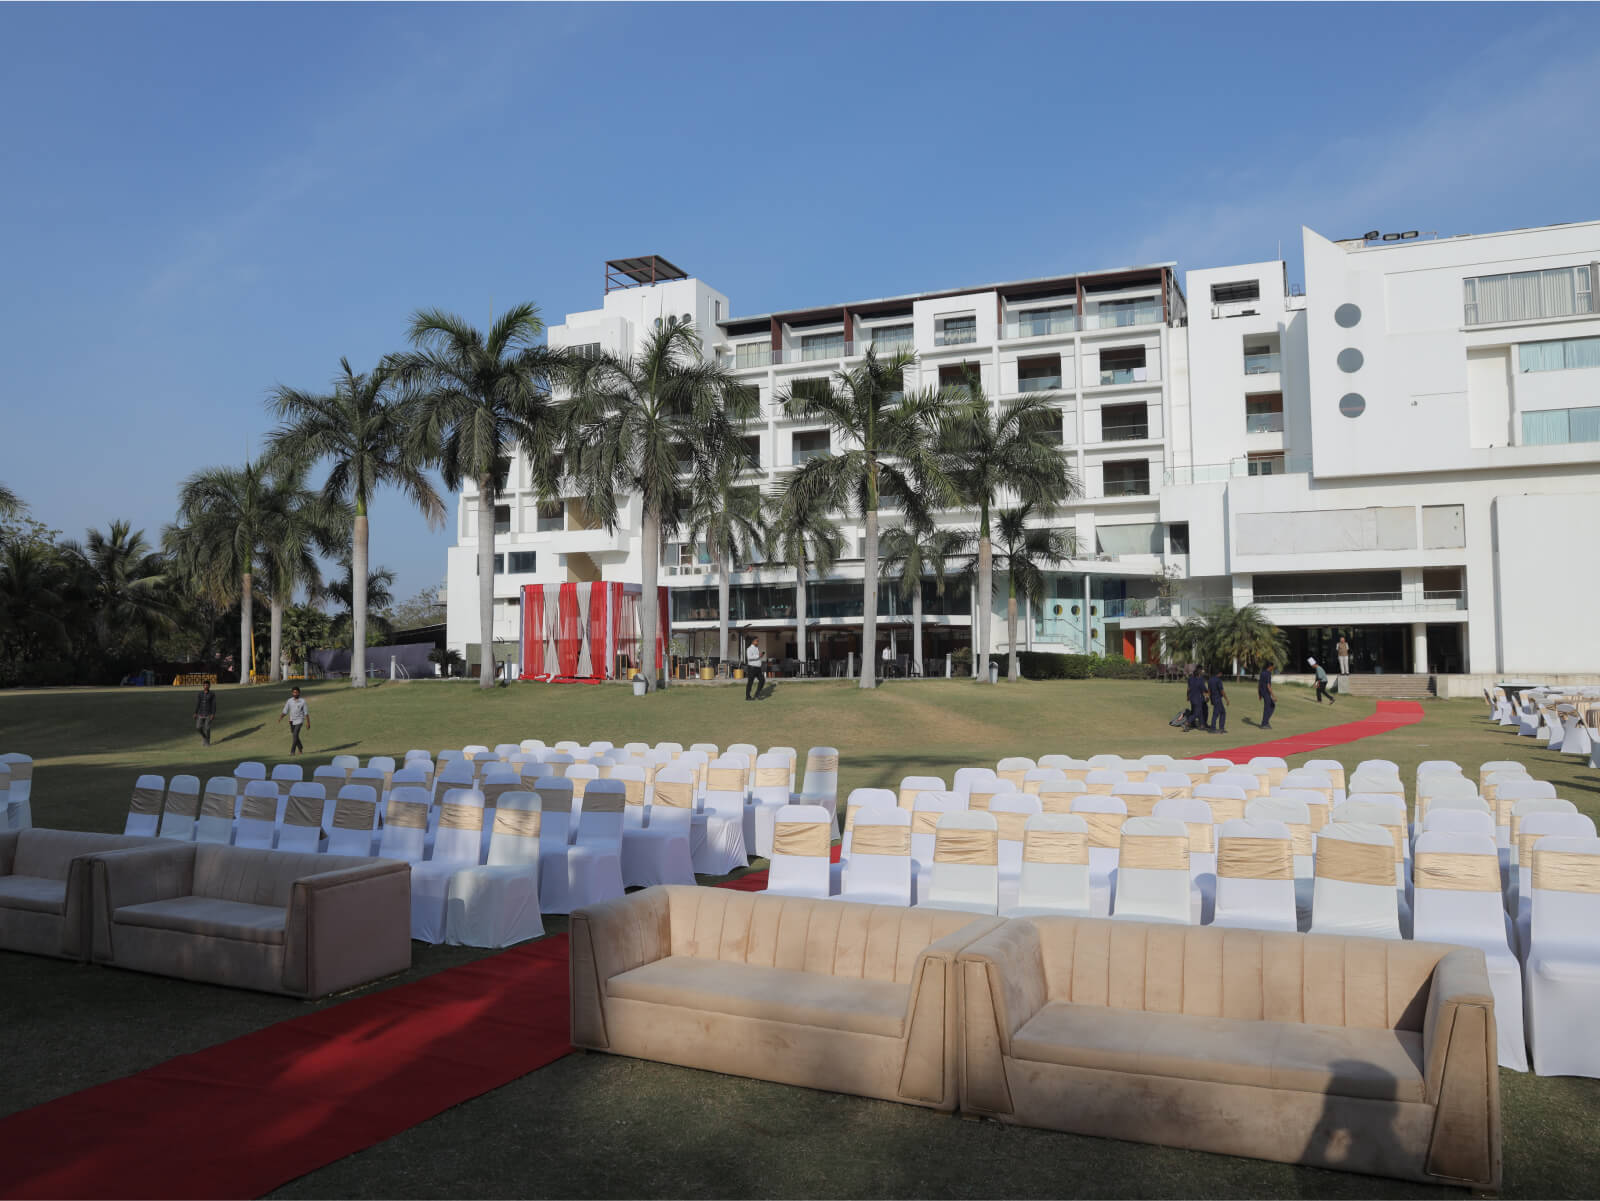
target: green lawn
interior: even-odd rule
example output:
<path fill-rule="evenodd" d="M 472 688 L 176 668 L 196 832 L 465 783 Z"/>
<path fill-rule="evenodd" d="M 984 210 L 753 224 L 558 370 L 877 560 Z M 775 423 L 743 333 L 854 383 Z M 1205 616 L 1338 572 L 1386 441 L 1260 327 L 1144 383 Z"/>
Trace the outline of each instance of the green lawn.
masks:
<path fill-rule="evenodd" d="M 284 1196 L 654 1196 L 1415 1196 L 1451 1194 L 1391 1181 L 944 1118 L 911 1108 L 595 1055 L 573 1056 L 304 1178 L 281 1191 Z M 989 689 L 965 681 L 900 683 L 866 695 L 847 683 L 784 684 L 764 702 L 746 704 L 740 687 L 686 687 L 638 700 L 622 687 L 519 685 L 483 692 L 468 682 L 422 681 L 354 691 L 334 683 L 312 683 L 308 767 L 339 753 L 367 755 L 535 738 L 704 741 L 839 747 L 842 800 L 851 787 L 893 786 L 907 773 L 943 775 L 1012 754 L 1162 751 L 1187 757 L 1260 740 L 1252 684 L 1239 684 L 1228 736 L 1184 734 L 1166 723 L 1183 706 L 1181 685 L 1106 681 L 1030 683 Z M 132 781 L 139 772 L 219 774 L 244 759 L 285 762 L 288 727 L 275 724 L 286 688 L 221 688 L 212 748 L 202 748 L 190 725 L 191 689 L 43 690 L 0 694 L 0 750 L 25 750 L 36 758 L 33 806 L 36 825 L 120 830 Z M 303 1002 L 1 953 L 0 1027 L 28 1035 L 8 1040 L 0 1113 L 11 1112 L 308 1011 Z M 1507 1196 L 1592 1195 L 1600 1176 L 1600 1082 L 1502 1073 Z M 1469 772 L 1486 759 L 1518 759 L 1593 816 L 1600 814 L 1600 781 L 1584 765 L 1487 724 L 1480 702 L 1435 702 L 1422 723 L 1314 757 L 1393 759 L 1407 780 L 1423 758 L 1457 759 Z M 1299 687 L 1283 687 L 1270 738 L 1370 716 L 1374 702 L 1344 697 L 1332 710 Z M 483 953 L 415 944 L 411 979 Z"/>

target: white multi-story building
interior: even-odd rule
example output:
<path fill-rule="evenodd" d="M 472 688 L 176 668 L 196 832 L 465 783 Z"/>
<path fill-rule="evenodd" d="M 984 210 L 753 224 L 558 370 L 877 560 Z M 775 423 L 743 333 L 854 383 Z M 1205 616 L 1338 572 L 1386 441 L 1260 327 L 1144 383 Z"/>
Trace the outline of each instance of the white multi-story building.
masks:
<path fill-rule="evenodd" d="M 959 387 L 975 376 L 996 404 L 1030 391 L 1049 391 L 1081 490 L 1052 520 L 1076 533 L 1080 554 L 1049 575 L 1044 604 L 1025 608 L 1020 648 L 1154 656 L 1159 628 L 1212 602 L 1258 603 L 1289 632 L 1295 662 L 1328 656 L 1341 633 L 1352 643 L 1355 671 L 1600 672 L 1600 639 L 1586 636 L 1575 598 L 1595 596 L 1600 574 L 1586 534 L 1599 507 L 1594 470 L 1600 455 L 1600 313 L 1594 304 L 1600 222 L 1456 238 L 1331 241 L 1305 230 L 1306 289 L 1290 289 L 1283 261 L 1188 272 L 1183 289 L 1169 263 L 735 318 L 727 297 L 656 257 L 610 263 L 603 306 L 551 328 L 551 345 L 632 351 L 655 322 L 687 320 L 737 376 L 760 392 L 762 416 L 747 427 L 751 483 L 773 490 L 806 458 L 838 449 L 821 423 L 788 418 L 778 398 L 804 382 L 850 366 L 869 348 L 916 353 L 907 387 Z M 514 660 L 519 585 L 593 579 L 639 580 L 637 504 L 608 532 L 590 518 L 580 496 L 541 506 L 520 456 L 513 456 L 497 515 L 496 636 Z M 861 529 L 846 520 L 847 557 L 808 591 L 809 657 L 835 663 L 861 653 Z M 780 658 L 794 653 L 792 573 L 752 563 L 732 575 L 731 620 Z M 673 543 L 660 549 L 676 629 L 701 653 L 715 653 L 716 582 L 697 548 Z M 475 494 L 460 497 L 457 545 L 449 550 L 449 643 L 471 652 L 477 641 Z M 926 658 L 970 643 L 971 595 L 960 583 L 940 596 L 924 588 Z M 891 588 L 880 588 L 880 637 L 909 650 L 907 607 Z M 997 594 L 990 646 L 1005 651 L 1004 599 Z M 972 513 L 948 513 L 947 522 L 972 524 Z"/>

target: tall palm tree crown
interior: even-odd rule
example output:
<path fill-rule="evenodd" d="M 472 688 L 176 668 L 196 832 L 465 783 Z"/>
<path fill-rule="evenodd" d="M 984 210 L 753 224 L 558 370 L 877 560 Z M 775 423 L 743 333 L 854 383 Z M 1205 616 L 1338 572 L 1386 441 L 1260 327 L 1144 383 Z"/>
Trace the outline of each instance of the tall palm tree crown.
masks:
<path fill-rule="evenodd" d="M 789 417 L 827 422 L 835 445 L 832 453 L 808 460 L 787 485 L 806 502 L 859 513 L 865 528 L 863 596 L 863 650 L 860 688 L 873 689 L 878 576 L 879 511 L 886 496 L 913 520 L 924 519 L 929 509 L 948 503 L 954 493 L 944 460 L 936 452 L 935 438 L 949 401 L 937 391 L 905 392 L 904 371 L 914 360 L 904 353 L 882 361 L 869 349 L 861 363 L 802 389 L 788 388 L 779 399 Z"/>
<path fill-rule="evenodd" d="M 325 492 L 315 492 L 306 487 L 307 464 L 281 456 L 268 458 L 271 464 L 269 505 L 274 517 L 270 540 L 262 547 L 260 575 L 270 607 L 268 680 L 277 682 L 282 676 L 283 615 L 297 589 L 304 587 L 308 599 L 315 599 L 322 589 L 322 577 L 316 554 L 336 554 L 348 543 L 353 519 L 349 504 L 341 498 L 329 498 Z"/>
<path fill-rule="evenodd" d="M 931 573 L 937 596 L 944 597 L 948 576 L 965 571 L 964 557 L 970 553 L 974 536 L 966 530 L 939 527 L 928 521 L 895 526 L 883 532 L 881 570 L 884 578 L 896 581 L 898 596 L 912 605 L 913 660 L 920 671 L 923 660 L 923 583 Z"/>
<path fill-rule="evenodd" d="M 759 402 L 723 366 L 704 357 L 699 336 L 691 324 L 667 321 L 649 333 L 635 355 L 604 353 L 571 361 L 562 380 L 569 396 L 562 403 L 567 467 L 594 516 L 614 530 L 631 498 L 639 498 L 642 560 L 641 665 L 647 688 L 654 686 L 657 632 L 657 578 L 663 535 L 678 531 L 697 491 L 710 491 L 736 449 L 741 422 L 759 412 Z"/>
<path fill-rule="evenodd" d="M 718 575 L 719 595 L 719 657 L 727 661 L 729 652 L 729 576 L 737 563 L 750 563 L 764 542 L 764 512 L 759 488 L 751 484 L 740 484 L 737 478 L 746 461 L 740 446 L 736 441 L 722 462 L 715 465 L 710 477 L 696 480 L 684 525 L 690 543 L 705 544 Z"/>
<path fill-rule="evenodd" d="M 824 577 L 845 549 L 845 539 L 827 504 L 820 499 L 787 489 L 767 500 L 766 554 L 773 560 L 793 565 L 796 570 L 796 590 L 795 611 L 797 656 L 802 665 L 808 658 L 806 620 L 806 585 L 808 566 Z"/>
<path fill-rule="evenodd" d="M 447 487 L 457 491 L 467 481 L 476 485 L 482 687 L 495 683 L 493 605 L 496 497 L 501 492 L 510 454 L 519 448 L 529 459 L 540 493 L 553 496 L 556 491 L 555 447 L 558 440 L 549 385 L 566 360 L 564 355 L 536 343 L 545 328 L 535 305 L 522 303 L 499 317 L 485 335 L 458 316 L 435 310 L 418 311 L 411 321 L 409 337 L 415 349 L 390 356 L 385 367 L 406 390 L 404 419 L 411 432 L 406 451 L 415 461 L 436 463 Z"/>
<path fill-rule="evenodd" d="M 993 572 L 1004 575 L 1007 585 L 1008 679 L 1014 681 L 1021 678 L 1017 630 L 1019 597 L 1038 605 L 1044 598 L 1045 570 L 1050 565 L 1075 556 L 1076 538 L 1073 532 L 1028 524 L 1039 513 L 1030 503 L 1002 510 L 996 516 L 996 532 L 1000 552 L 995 558 Z"/>
<path fill-rule="evenodd" d="M 107 532 L 89 529 L 84 544 L 64 543 L 63 550 L 77 559 L 93 584 L 95 632 L 102 648 L 112 648 L 129 633 L 142 633 L 146 650 L 153 650 L 155 635 L 173 627 L 175 608 L 168 594 L 168 571 L 164 557 L 148 542 L 143 531 L 133 531 L 129 522 L 115 519 Z"/>
<path fill-rule="evenodd" d="M 445 507 L 426 470 L 425 454 L 408 436 L 407 412 L 401 401 L 392 371 L 384 365 L 369 373 L 356 373 L 343 357 L 329 394 L 315 395 L 280 386 L 269 397 L 269 409 L 282 423 L 269 444 L 270 453 L 298 461 L 328 461 L 329 473 L 321 491 L 326 501 L 354 506 L 349 557 L 357 567 L 353 614 L 351 682 L 356 688 L 366 685 L 366 625 L 370 599 L 365 593 L 369 552 L 369 506 L 376 491 L 385 484 L 395 486 L 422 512 L 431 529 L 443 528 Z"/>
<path fill-rule="evenodd" d="M 978 510 L 978 587 L 975 599 L 973 627 L 975 666 L 980 683 L 988 682 L 989 619 L 992 603 L 992 510 L 1010 496 L 1031 507 L 1037 516 L 1050 517 L 1055 507 L 1078 491 L 1078 484 L 1060 444 L 1061 417 L 1049 393 L 1034 393 L 995 407 L 973 381 L 966 399 L 955 405 L 940 430 L 940 448 L 961 503 Z"/>

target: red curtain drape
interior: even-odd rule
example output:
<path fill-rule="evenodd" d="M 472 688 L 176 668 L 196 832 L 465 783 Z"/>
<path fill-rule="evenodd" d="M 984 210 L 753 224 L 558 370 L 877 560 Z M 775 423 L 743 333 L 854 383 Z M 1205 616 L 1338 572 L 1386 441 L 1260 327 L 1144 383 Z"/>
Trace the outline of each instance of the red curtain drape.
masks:
<path fill-rule="evenodd" d="M 523 590 L 522 679 L 535 679 L 541 672 L 544 659 L 544 617 L 543 588 L 539 585 L 524 585 Z"/>
<path fill-rule="evenodd" d="M 557 659 L 559 676 L 570 679 L 576 673 L 580 650 L 579 644 L 580 634 L 578 615 L 577 584 L 566 583 L 559 586 L 558 603 Z"/>
<path fill-rule="evenodd" d="M 607 644 L 608 585 L 600 580 L 590 583 L 589 627 L 588 634 L 592 674 L 595 679 L 607 679 L 611 674 L 613 665 L 609 660 Z"/>

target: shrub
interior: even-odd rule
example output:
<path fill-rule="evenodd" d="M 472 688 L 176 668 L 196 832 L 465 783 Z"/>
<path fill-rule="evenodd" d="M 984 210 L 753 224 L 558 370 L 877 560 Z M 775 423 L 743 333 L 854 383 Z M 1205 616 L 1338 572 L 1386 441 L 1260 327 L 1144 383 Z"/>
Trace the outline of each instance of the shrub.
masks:
<path fill-rule="evenodd" d="M 1093 662 L 1092 673 L 1095 678 L 1112 679 L 1154 679 L 1157 671 L 1149 665 L 1128 660 L 1118 657 L 1097 658 Z"/>
<path fill-rule="evenodd" d="M 1022 676 L 1031 680 L 1086 679 L 1153 679 L 1157 675 L 1155 669 L 1147 665 L 1118 658 L 1103 658 L 1099 656 L 1020 651 Z M 1009 656 L 1004 654 L 992 655 L 992 661 L 997 664 L 1001 678 L 1005 678 L 1009 670 Z"/>
<path fill-rule="evenodd" d="M 952 671 L 970 674 L 972 667 L 973 653 L 970 647 L 961 647 L 952 652 Z"/>

